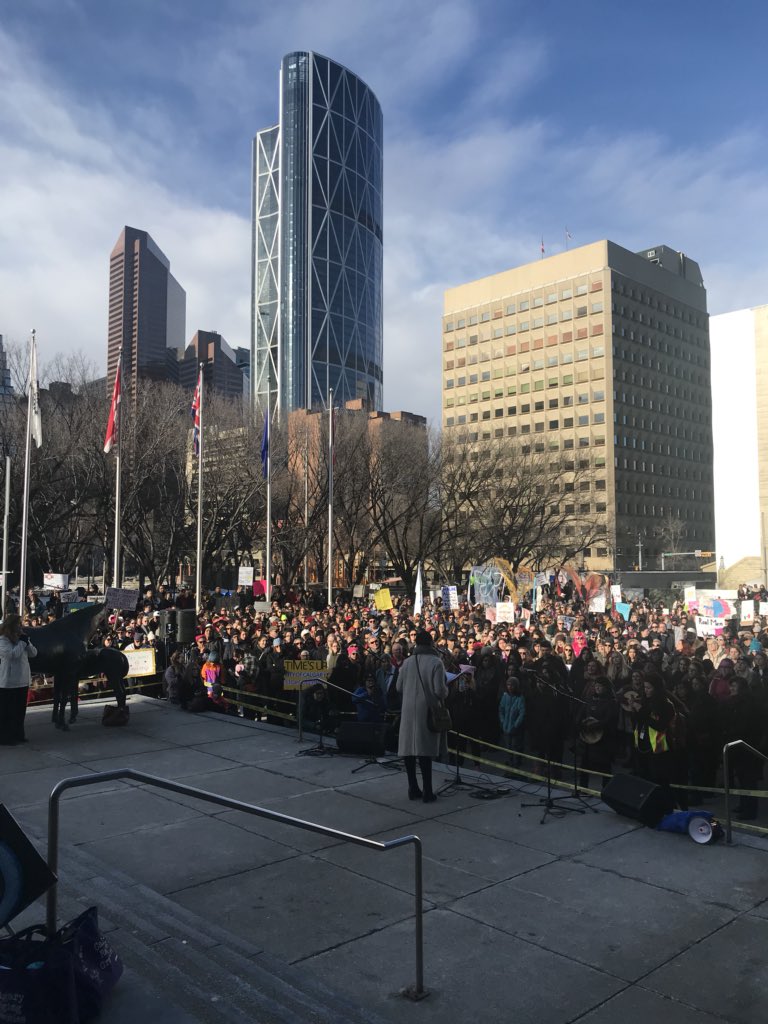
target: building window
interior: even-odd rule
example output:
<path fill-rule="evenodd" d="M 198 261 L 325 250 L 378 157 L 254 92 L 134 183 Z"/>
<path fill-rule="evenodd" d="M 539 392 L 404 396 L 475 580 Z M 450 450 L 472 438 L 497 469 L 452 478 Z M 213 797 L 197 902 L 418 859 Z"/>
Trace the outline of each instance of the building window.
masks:
<path fill-rule="evenodd" d="M 506 306 L 506 315 L 513 315 L 516 311 L 515 303 L 511 303 Z"/>

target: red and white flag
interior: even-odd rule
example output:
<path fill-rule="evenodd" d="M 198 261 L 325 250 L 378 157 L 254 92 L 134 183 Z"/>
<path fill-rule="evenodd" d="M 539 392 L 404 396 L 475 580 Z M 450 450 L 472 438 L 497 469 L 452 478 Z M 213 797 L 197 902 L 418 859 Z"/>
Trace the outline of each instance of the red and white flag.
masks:
<path fill-rule="evenodd" d="M 201 394 L 203 374 L 202 368 L 199 373 L 197 384 L 194 394 L 191 409 L 191 413 L 193 420 L 193 447 L 194 453 L 197 457 L 200 452 L 200 416 Z"/>
<path fill-rule="evenodd" d="M 117 442 L 118 436 L 119 410 L 121 399 L 121 371 L 122 359 L 120 358 L 118 362 L 113 391 L 104 445 L 104 453 L 109 454 Z"/>

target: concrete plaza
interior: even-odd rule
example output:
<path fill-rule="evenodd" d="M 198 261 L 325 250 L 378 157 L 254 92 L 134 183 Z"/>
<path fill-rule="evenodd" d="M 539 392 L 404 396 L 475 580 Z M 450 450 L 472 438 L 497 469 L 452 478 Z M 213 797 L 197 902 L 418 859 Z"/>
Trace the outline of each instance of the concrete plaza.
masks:
<path fill-rule="evenodd" d="M 192 716 L 162 702 L 134 696 L 127 728 L 102 728 L 100 704 L 82 705 L 79 721 L 65 734 L 52 728 L 49 709 L 29 709 L 26 744 L 0 753 L 0 799 L 37 841 L 45 841 L 48 792 L 62 778 L 127 767 L 375 839 L 417 834 L 424 841 L 425 984 L 431 996 L 415 1004 L 396 994 L 414 980 L 413 857 L 411 848 L 379 853 L 129 781 L 115 781 L 75 790 L 62 797 L 61 918 L 95 902 L 128 969 L 101 1020 L 114 1024 L 144 1019 L 172 1024 L 237 1020 L 444 1022 L 448 1019 L 543 1024 L 750 1022 L 768 1020 L 768 970 L 762 950 L 768 947 L 768 845 L 737 833 L 734 845 L 698 846 L 686 837 L 654 832 L 618 816 L 593 800 L 596 809 L 541 821 L 540 808 L 521 806 L 542 796 L 540 787 L 504 783 L 506 795 L 483 801 L 467 788 L 444 795 L 431 805 L 408 801 L 404 773 L 375 764 L 353 773 L 361 759 L 296 756 L 313 741 L 299 745 L 293 731 L 214 714 Z M 262 972 L 251 984 L 270 1000 L 238 1018 L 232 981 L 252 969 Z M 15 927 L 44 918 L 38 904 L 13 923 Z M 211 997 L 194 999 L 195 985 Z"/>

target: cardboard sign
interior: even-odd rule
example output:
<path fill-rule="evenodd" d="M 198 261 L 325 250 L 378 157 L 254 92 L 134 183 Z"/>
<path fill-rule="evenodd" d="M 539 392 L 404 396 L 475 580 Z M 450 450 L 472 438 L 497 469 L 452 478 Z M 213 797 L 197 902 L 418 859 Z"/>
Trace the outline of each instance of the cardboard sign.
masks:
<path fill-rule="evenodd" d="M 248 587 L 252 585 L 254 578 L 254 566 L 238 566 L 238 586 L 246 586 Z"/>
<path fill-rule="evenodd" d="M 514 602 L 508 601 L 503 602 L 497 602 L 496 607 L 496 623 L 505 622 L 514 623 L 515 619 L 515 606 Z"/>
<path fill-rule="evenodd" d="M 598 613 L 600 614 L 605 613 L 606 605 L 606 599 L 605 594 L 597 594 L 589 601 L 589 611 L 592 613 Z"/>
<path fill-rule="evenodd" d="M 628 621 L 631 613 L 631 604 L 627 603 L 617 602 L 616 605 L 616 610 L 622 617 L 626 621 Z"/>
<path fill-rule="evenodd" d="M 139 590 L 128 589 L 108 588 L 105 597 L 108 609 L 116 609 L 120 611 L 127 611 L 134 612 L 141 596 Z"/>
<path fill-rule="evenodd" d="M 458 610 L 459 607 L 458 592 L 456 585 L 450 586 L 443 586 L 441 591 L 443 607 Z"/>
<path fill-rule="evenodd" d="M 742 600 L 740 603 L 740 625 L 747 626 L 753 626 L 755 619 L 755 604 L 754 600 Z"/>
<path fill-rule="evenodd" d="M 720 617 L 706 616 L 697 616 L 696 623 L 697 636 L 702 637 L 716 636 L 722 633 L 725 626 L 726 619 Z"/>
<path fill-rule="evenodd" d="M 374 605 L 377 611 L 384 611 L 391 610 L 393 607 L 389 588 L 383 587 L 374 594 Z"/>
<path fill-rule="evenodd" d="M 127 658 L 129 663 L 129 669 L 127 674 L 127 678 L 141 678 L 155 675 L 156 671 L 155 650 L 151 646 L 137 650 L 124 649 L 123 652 Z"/>
<path fill-rule="evenodd" d="M 621 603 L 621 586 L 617 584 L 613 584 L 610 588 L 611 597 L 615 604 Z"/>
<path fill-rule="evenodd" d="M 323 660 L 284 660 L 285 675 L 283 685 L 283 689 L 299 689 L 304 683 L 326 680 L 328 674 L 327 665 Z"/>

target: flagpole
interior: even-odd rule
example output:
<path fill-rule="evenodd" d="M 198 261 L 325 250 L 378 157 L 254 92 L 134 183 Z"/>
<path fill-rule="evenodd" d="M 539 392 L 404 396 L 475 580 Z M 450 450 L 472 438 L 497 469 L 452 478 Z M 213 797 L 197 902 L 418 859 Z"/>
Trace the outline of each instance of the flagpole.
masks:
<path fill-rule="evenodd" d="M 3 529 L 2 577 L 2 605 L 1 614 L 3 619 L 6 615 L 7 607 L 8 567 L 8 562 L 10 501 L 10 488 L 11 460 L 10 455 L 6 453 L 5 460 L 5 495 Z"/>
<path fill-rule="evenodd" d="M 116 477 L 115 492 L 114 556 L 113 561 L 113 587 L 120 588 L 122 583 L 120 570 L 121 562 L 121 463 L 122 427 L 122 344 L 119 350 L 116 374 L 119 381 L 119 390 L 116 396 L 115 411 L 115 428 L 117 432 L 117 446 L 115 464 Z"/>
<path fill-rule="evenodd" d="M 27 399 L 28 403 L 25 445 L 25 459 L 22 514 L 21 557 L 20 566 L 19 589 L 19 616 L 24 616 L 26 592 L 27 558 L 28 524 L 30 484 L 31 452 L 33 403 L 32 390 L 32 376 L 36 371 L 36 359 L 35 352 L 36 332 L 33 328 L 30 339 L 30 356 L 29 379 L 27 390 Z"/>
<path fill-rule="evenodd" d="M 272 527 L 271 472 L 271 425 L 270 392 L 267 396 L 267 421 L 265 429 L 267 438 L 266 455 L 266 478 L 267 482 L 266 505 L 266 548 L 265 559 L 266 563 L 265 570 L 265 594 L 268 605 L 270 604 L 272 591 L 271 583 L 272 567 Z"/>
<path fill-rule="evenodd" d="M 204 429 L 203 414 L 203 397 L 204 388 L 203 365 L 201 361 L 199 372 L 199 401 L 198 466 L 198 490 L 197 513 L 197 542 L 196 565 L 196 602 L 197 614 L 201 612 L 202 598 L 202 558 L 203 536 L 203 433 Z"/>
<path fill-rule="evenodd" d="M 333 576 L 332 572 L 333 560 L 333 471 L 334 441 L 333 406 L 333 389 L 330 388 L 328 405 L 329 419 L 328 480 L 328 573 L 327 596 L 329 607 L 333 605 Z"/>

